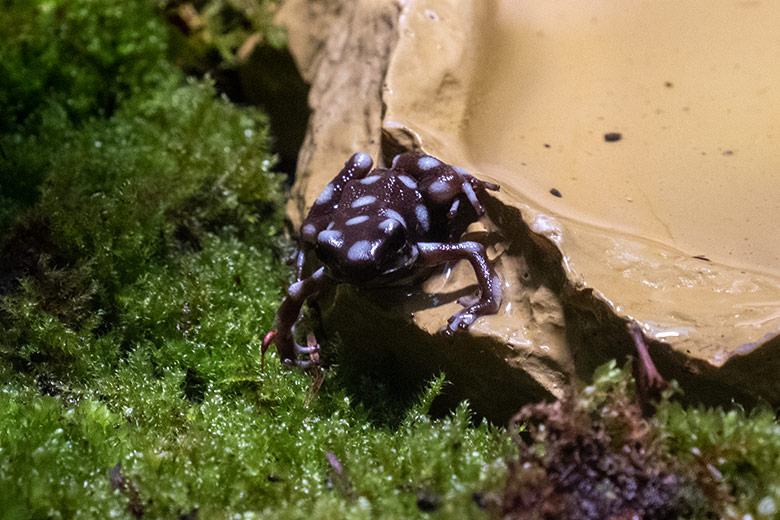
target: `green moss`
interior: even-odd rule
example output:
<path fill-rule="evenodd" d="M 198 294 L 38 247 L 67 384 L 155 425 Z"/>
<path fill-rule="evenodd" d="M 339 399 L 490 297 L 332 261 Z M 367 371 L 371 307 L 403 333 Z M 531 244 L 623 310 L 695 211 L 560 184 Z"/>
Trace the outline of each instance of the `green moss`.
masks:
<path fill-rule="evenodd" d="M 0 12 L 0 39 L 4 43 L 0 48 L 0 133 L 19 131 L 20 127 L 30 131 L 30 125 L 40 119 L 39 108 L 44 104 L 60 104 L 76 122 L 97 114 L 109 115 L 126 99 L 168 80 L 172 70 L 166 60 L 167 30 L 155 15 L 153 3 L 144 1 L 113 2 L 108 0 L 56 0 L 52 1 L 6 0 Z"/>
<path fill-rule="evenodd" d="M 49 1 L 7 0 L 0 9 L 0 230 L 4 227 L 13 214 L 34 202 L 38 196 L 37 186 L 43 179 L 46 165 L 51 155 L 38 156 L 29 154 L 29 146 L 20 146 L 20 141 L 30 141 L 51 149 L 59 143 L 59 132 L 63 131 L 63 119 L 77 126 L 93 116 L 110 116 L 124 101 L 162 85 L 179 82 L 174 69 L 166 62 L 168 31 L 155 14 L 152 2 L 142 1 L 114 2 L 110 0 L 55 0 Z"/>
<path fill-rule="evenodd" d="M 0 481 L 4 490 L 0 495 L 0 517 L 5 518 L 72 518 L 79 515 L 95 518 L 122 515 L 122 503 L 117 500 L 103 469 L 116 460 L 125 449 L 126 428 L 121 427 L 121 418 L 100 402 L 87 400 L 67 405 L 59 398 L 41 396 L 32 389 L 6 384 L 0 391 L 0 465 Z"/>
<path fill-rule="evenodd" d="M 682 467 L 686 467 L 699 484 L 720 515 L 726 518 L 743 520 L 747 518 L 761 519 L 780 518 L 780 426 L 775 412 L 767 407 L 760 407 L 750 412 L 736 406 L 730 409 L 683 406 L 675 397 L 681 392 L 673 381 L 672 387 L 659 405 L 650 425 L 653 430 L 654 447 L 661 455 L 669 457 Z M 594 384 L 582 397 L 581 405 L 601 416 L 607 410 L 620 413 L 613 403 L 634 391 L 628 367 L 621 370 L 613 362 L 597 369 Z"/>
<path fill-rule="evenodd" d="M 667 437 L 671 453 L 681 461 L 697 468 L 709 478 L 713 494 L 733 497 L 733 503 L 725 506 L 724 515 L 728 518 L 742 519 L 751 514 L 754 519 L 780 518 L 780 427 L 774 411 L 763 407 L 749 413 L 739 408 L 729 410 L 698 408 L 685 408 L 678 403 L 667 403 L 659 409 L 656 422 Z"/>
<path fill-rule="evenodd" d="M 313 396 L 309 376 L 282 368 L 273 353 L 265 375 L 260 375 L 260 340 L 271 325 L 288 274 L 280 259 L 283 198 L 280 177 L 271 171 L 266 117 L 253 109 L 239 109 L 218 96 L 209 82 L 183 82 L 175 70 L 138 88 L 116 83 L 108 108 L 101 87 L 105 70 L 138 67 L 132 51 L 116 57 L 114 48 L 135 31 L 153 29 L 132 48 L 148 49 L 164 40 L 153 10 L 143 2 L 104 11 L 76 1 L 53 4 L 11 4 L 13 15 L 29 24 L 28 41 L 11 45 L 17 77 L 32 74 L 40 79 L 20 96 L 21 81 L 5 83 L 2 95 L 19 98 L 16 126 L 2 136 L 4 190 L 13 174 L 34 172 L 36 181 L 3 192 L 8 200 L 25 201 L 29 208 L 6 213 L 0 276 L 0 425 L 0 511 L 5 518 L 132 517 L 168 518 L 197 511 L 205 517 L 248 515 L 328 518 L 421 517 L 418 501 L 447 517 L 455 511 L 483 517 L 470 495 L 498 482 L 501 472 L 488 471 L 510 447 L 498 429 L 472 428 L 466 405 L 444 421 L 430 421 L 425 412 L 442 381 L 437 379 L 420 403 L 405 410 L 398 429 L 371 426 L 366 408 L 354 405 L 342 388 L 330 380 Z M 21 122 L 18 115 L 27 110 L 33 115 Z M 72 82 L 59 80 L 61 75 L 77 76 Z"/>
<path fill-rule="evenodd" d="M 200 0 L 186 3 L 169 2 L 167 15 L 183 30 L 175 32 L 172 45 L 174 50 L 173 60 L 185 70 L 200 71 L 234 68 L 241 59 L 245 59 L 246 55 L 240 56 L 242 47 L 248 43 L 275 48 L 283 48 L 286 42 L 286 32 L 284 28 L 273 23 L 273 16 L 279 4 L 279 0 L 261 0 L 250 2 L 239 0 Z"/>
<path fill-rule="evenodd" d="M 40 200 L 8 233 L 6 249 L 20 269 L 27 268 L 33 275 L 22 281 L 21 289 L 0 299 L 8 332 L 0 340 L 0 349 L 28 361 L 35 355 L 61 369 L 65 360 L 95 359 L 98 341 L 87 340 L 90 334 L 112 332 L 112 341 L 127 342 L 135 337 L 119 332 L 122 292 L 163 265 L 179 268 L 183 252 L 201 249 L 209 236 L 235 237 L 258 247 L 271 247 L 281 225 L 280 178 L 271 174 L 265 118 L 255 111 L 239 109 L 215 97 L 211 85 L 194 83 L 161 91 L 145 101 L 121 107 L 109 120 L 96 120 L 77 129 L 62 119 L 57 144 L 32 140 L 19 143 L 26 155 L 49 158 L 44 171 Z M 40 250 L 32 265 L 24 265 L 30 237 L 37 237 L 34 247 Z"/>

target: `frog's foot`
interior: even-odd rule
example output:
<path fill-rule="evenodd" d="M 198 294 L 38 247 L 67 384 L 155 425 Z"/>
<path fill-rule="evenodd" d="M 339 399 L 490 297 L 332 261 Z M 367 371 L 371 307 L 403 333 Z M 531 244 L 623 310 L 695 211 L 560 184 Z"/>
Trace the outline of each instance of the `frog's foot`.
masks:
<path fill-rule="evenodd" d="M 465 331 L 480 317 L 487 315 L 495 314 L 497 310 L 497 306 L 492 299 L 485 301 L 477 300 L 477 303 L 471 305 L 459 311 L 450 317 L 447 324 L 439 329 L 440 333 L 450 336 L 460 332 Z"/>
<path fill-rule="evenodd" d="M 458 332 L 467 330 L 473 323 L 477 319 L 482 316 L 488 314 L 493 314 L 490 312 L 478 312 L 480 299 L 479 295 L 472 295 L 458 298 L 457 303 L 465 308 L 459 311 L 448 319 L 448 324 L 440 328 L 438 332 L 450 336 Z"/>
<path fill-rule="evenodd" d="M 473 184 L 480 189 L 494 191 L 500 191 L 500 185 L 486 181 L 481 180 L 470 176 L 472 184 Z"/>
<path fill-rule="evenodd" d="M 479 297 L 461 297 L 458 301 L 466 307 L 449 318 L 448 324 L 440 329 L 442 333 L 449 335 L 468 329 L 475 320 L 480 317 L 497 313 L 501 302 L 501 284 L 488 259 L 483 245 L 476 242 L 467 241 L 455 244 L 439 243 L 426 243 L 422 242 L 417 244 L 420 255 L 420 260 L 423 265 L 430 266 L 438 265 L 447 262 L 465 259 L 469 261 L 475 272 L 479 288 Z"/>
<path fill-rule="evenodd" d="M 261 349 L 261 373 L 264 373 L 265 355 L 267 351 L 274 342 L 278 331 L 272 330 L 266 334 L 262 342 Z"/>
<path fill-rule="evenodd" d="M 313 333 L 308 333 L 307 338 L 307 345 L 301 345 L 293 340 L 293 347 L 296 354 L 296 359 L 292 361 L 285 360 L 285 362 L 290 363 L 301 368 L 305 368 L 311 365 L 319 364 L 320 358 L 320 346 Z M 295 337 L 295 324 L 292 328 L 293 338 Z M 301 356 L 305 359 L 300 359 L 298 356 Z"/>
<path fill-rule="evenodd" d="M 270 331 L 264 338 L 261 348 L 261 371 L 264 371 L 264 357 L 271 344 L 276 344 L 278 352 L 293 353 L 293 356 L 283 356 L 282 362 L 289 366 L 296 366 L 302 368 L 306 368 L 312 365 L 319 364 L 320 358 L 319 354 L 320 350 L 320 346 L 317 342 L 313 334 L 308 334 L 308 344 L 304 346 L 297 343 L 294 339 L 294 333 L 295 325 L 291 329 L 291 334 L 279 335 L 278 331 Z"/>
<path fill-rule="evenodd" d="M 448 324 L 439 328 L 439 333 L 449 336 L 451 336 L 458 332 L 467 330 L 471 325 L 479 316 L 468 311 L 468 309 L 463 309 L 448 319 Z"/>
<path fill-rule="evenodd" d="M 262 359 L 261 365 L 264 369 L 264 356 L 271 344 L 275 344 L 281 360 L 287 365 L 305 367 L 319 362 L 319 346 L 315 340 L 311 341 L 309 345 L 304 346 L 296 343 L 294 337 L 295 326 L 300 317 L 302 305 L 307 301 L 317 296 L 321 290 L 330 285 L 331 281 L 325 274 L 324 268 L 320 268 L 309 277 L 294 282 L 288 289 L 288 294 L 283 300 L 277 313 L 276 322 L 276 330 L 268 333 L 263 340 L 261 349 Z"/>

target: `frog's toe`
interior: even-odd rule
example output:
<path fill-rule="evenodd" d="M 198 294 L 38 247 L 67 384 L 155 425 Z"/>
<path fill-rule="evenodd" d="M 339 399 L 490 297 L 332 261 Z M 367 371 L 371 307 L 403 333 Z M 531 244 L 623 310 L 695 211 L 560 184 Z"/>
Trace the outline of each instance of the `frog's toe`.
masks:
<path fill-rule="evenodd" d="M 476 320 L 478 316 L 467 309 L 460 311 L 448 319 L 448 324 L 440 329 L 440 332 L 448 336 L 465 331 L 470 327 L 472 323 Z"/>
<path fill-rule="evenodd" d="M 311 359 L 308 359 L 304 360 L 296 360 L 294 364 L 292 365 L 294 366 L 301 369 L 306 369 L 310 367 L 318 365 L 318 362 L 315 361 Z"/>
<path fill-rule="evenodd" d="M 299 358 L 297 356 L 293 359 L 285 359 L 284 363 L 289 366 L 304 369 L 315 365 L 319 365 L 320 361 L 319 350 L 320 352 L 319 345 L 313 346 L 306 346 L 295 344 L 294 346 L 296 353 L 304 357 Z"/>
<path fill-rule="evenodd" d="M 472 296 L 465 296 L 458 298 L 457 303 L 465 307 L 471 307 L 478 303 L 480 300 L 479 296 L 474 295 Z"/>
<path fill-rule="evenodd" d="M 296 358 L 293 362 L 296 367 L 305 368 L 313 364 L 318 364 L 320 360 L 319 351 L 320 353 L 320 346 L 312 332 L 307 335 L 307 345 L 302 345 L 295 342 L 293 346 L 296 354 Z M 299 359 L 298 355 L 303 357 L 303 359 Z"/>
<path fill-rule="evenodd" d="M 306 345 L 302 345 L 295 343 L 294 347 L 296 352 L 301 355 L 310 355 L 314 353 L 319 352 L 320 348 L 319 344 L 311 345 L 312 346 Z"/>

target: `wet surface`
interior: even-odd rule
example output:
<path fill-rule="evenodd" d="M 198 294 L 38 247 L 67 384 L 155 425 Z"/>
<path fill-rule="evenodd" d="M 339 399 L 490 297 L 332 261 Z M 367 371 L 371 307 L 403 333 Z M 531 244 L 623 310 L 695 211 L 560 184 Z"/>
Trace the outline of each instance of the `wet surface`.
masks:
<path fill-rule="evenodd" d="M 527 227 L 557 245 L 567 277 L 575 287 L 591 288 L 619 315 L 639 319 L 649 337 L 675 345 L 715 365 L 723 364 L 736 346 L 750 344 L 780 328 L 780 227 L 773 224 L 780 202 L 773 180 L 780 165 L 780 149 L 773 144 L 780 126 L 773 114 L 780 112 L 780 67 L 776 66 L 780 45 L 771 20 L 780 20 L 780 6 L 742 3 L 707 9 L 659 2 L 617 7 L 599 2 L 584 10 L 570 2 L 543 5 L 500 1 L 472 4 L 470 11 L 439 3 L 436 21 L 424 16 L 426 2 L 415 2 L 402 19 L 410 38 L 399 41 L 388 76 L 386 130 L 392 141 L 400 126 L 414 135 L 414 144 L 503 185 L 499 200 L 520 210 Z M 418 82 L 414 73 L 424 66 L 427 78 Z"/>
<path fill-rule="evenodd" d="M 501 186 L 501 192 L 486 202 L 489 217 L 469 232 L 486 245 L 504 285 L 504 302 L 500 314 L 479 319 L 471 329 L 471 341 L 479 341 L 482 356 L 492 356 L 556 396 L 571 371 L 584 378 L 600 362 L 632 351 L 624 322 L 635 320 L 641 325 L 661 372 L 717 402 L 735 397 L 780 402 L 780 384 L 754 378 L 756 373 L 779 370 L 774 339 L 780 329 L 780 228 L 774 222 L 780 202 L 773 180 L 780 165 L 780 126 L 775 115 L 780 112 L 780 40 L 775 33 L 780 5 L 748 2 L 712 6 L 701 1 L 681 6 L 668 2 L 613 4 L 597 1 L 584 10 L 572 1 L 553 4 L 416 0 L 384 3 L 373 15 L 360 3 L 336 24 L 353 23 L 353 32 L 335 39 L 345 58 L 317 71 L 323 86 L 313 88 L 314 121 L 303 152 L 289 213 L 295 223 L 352 151 L 379 152 L 386 162 L 402 150 L 421 149 Z M 437 338 L 435 332 L 458 307 L 451 295 L 475 291 L 473 275 L 465 265 L 448 268 L 389 307 L 384 318 L 409 321 L 425 340 L 425 354 L 417 353 L 397 334 L 377 342 L 371 325 L 364 331 L 337 316 L 355 313 L 343 291 L 325 313 L 327 327 L 353 341 L 379 343 L 402 352 L 413 366 L 422 354 L 438 369 L 459 364 L 451 343 Z M 465 395 L 492 408 L 496 391 L 464 375 Z M 392 30 L 382 46 L 374 35 L 361 32 L 372 15 Z M 349 57 L 366 53 L 369 43 L 383 48 L 369 53 L 388 57 L 379 68 Z M 383 73 L 380 91 L 363 89 L 378 82 L 365 78 L 350 91 L 343 78 Z M 376 142 L 374 120 L 381 111 L 381 143 Z M 317 88 L 335 84 L 342 86 L 317 97 Z M 357 133 L 355 120 L 365 121 Z M 518 393 L 530 385 L 517 383 Z"/>
<path fill-rule="evenodd" d="M 714 6 L 707 2 L 594 2 L 584 6 L 574 1 L 539 3 L 504 1 L 488 2 L 479 31 L 479 55 L 464 121 L 464 143 L 475 167 L 495 173 L 498 178 L 555 214 L 636 235 L 729 265 L 780 275 L 780 227 L 775 224 L 780 202 L 776 187 L 780 161 L 780 65 L 780 41 L 775 34 L 780 15 L 779 4 L 736 2 Z M 557 202 L 546 195 L 552 185 L 569 196 Z"/>

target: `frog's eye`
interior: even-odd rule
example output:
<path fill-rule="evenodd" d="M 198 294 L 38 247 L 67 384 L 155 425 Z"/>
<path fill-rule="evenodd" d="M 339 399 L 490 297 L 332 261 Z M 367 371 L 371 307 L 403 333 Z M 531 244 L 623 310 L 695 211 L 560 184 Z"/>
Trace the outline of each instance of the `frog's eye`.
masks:
<path fill-rule="evenodd" d="M 387 218 L 380 223 L 378 228 L 387 234 L 391 234 L 397 228 L 402 226 L 396 219 L 391 218 Z"/>
<path fill-rule="evenodd" d="M 320 232 L 317 237 L 316 249 L 318 257 L 320 257 L 322 261 L 327 263 L 332 259 L 338 258 L 339 255 L 344 245 L 344 240 L 343 233 L 338 230 L 333 229 Z"/>
<path fill-rule="evenodd" d="M 385 236 L 385 247 L 389 250 L 395 251 L 402 248 L 405 242 L 405 232 L 403 227 L 400 222 L 392 218 L 387 218 L 381 222 L 378 226 Z"/>

